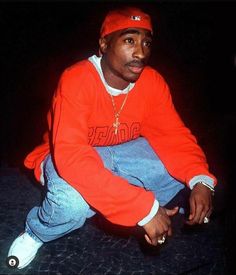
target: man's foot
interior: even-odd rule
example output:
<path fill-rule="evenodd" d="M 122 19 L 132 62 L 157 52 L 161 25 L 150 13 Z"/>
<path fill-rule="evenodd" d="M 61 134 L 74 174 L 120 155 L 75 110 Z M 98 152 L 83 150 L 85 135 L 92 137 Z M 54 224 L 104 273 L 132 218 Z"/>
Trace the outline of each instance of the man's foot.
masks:
<path fill-rule="evenodd" d="M 43 242 L 39 242 L 35 240 L 26 232 L 24 232 L 15 239 L 10 248 L 8 254 L 7 263 L 8 267 L 21 269 L 27 266 L 35 257 L 39 248 L 43 245 Z"/>

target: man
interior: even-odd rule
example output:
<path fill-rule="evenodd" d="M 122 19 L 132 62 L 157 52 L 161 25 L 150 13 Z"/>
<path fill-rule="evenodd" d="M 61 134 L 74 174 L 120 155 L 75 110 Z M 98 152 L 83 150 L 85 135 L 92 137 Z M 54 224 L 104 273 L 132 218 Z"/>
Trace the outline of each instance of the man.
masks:
<path fill-rule="evenodd" d="M 190 212 L 187 223 L 191 225 L 207 222 L 212 212 L 212 192 L 217 181 L 209 171 L 205 156 L 192 134 L 185 126 L 174 108 L 168 86 L 162 76 L 151 67 L 146 66 L 151 50 L 153 31 L 149 15 L 136 8 L 127 8 L 109 12 L 103 23 L 99 41 L 101 57 L 95 55 L 72 66 L 63 73 L 59 82 L 48 117 L 49 131 L 45 134 L 43 144 L 35 148 L 25 159 L 25 166 L 34 170 L 36 179 L 47 187 L 47 194 L 40 207 L 34 207 L 27 216 L 25 230 L 12 244 L 8 253 L 9 265 L 21 269 L 28 265 L 35 257 L 39 248 L 46 242 L 57 239 L 82 226 L 87 218 L 99 213 L 112 223 L 127 226 L 139 226 L 144 228 L 146 241 L 152 245 L 162 244 L 171 233 L 171 217 L 177 213 L 185 211 L 179 204 L 169 209 L 164 207 L 187 187 L 191 192 L 189 199 Z"/>

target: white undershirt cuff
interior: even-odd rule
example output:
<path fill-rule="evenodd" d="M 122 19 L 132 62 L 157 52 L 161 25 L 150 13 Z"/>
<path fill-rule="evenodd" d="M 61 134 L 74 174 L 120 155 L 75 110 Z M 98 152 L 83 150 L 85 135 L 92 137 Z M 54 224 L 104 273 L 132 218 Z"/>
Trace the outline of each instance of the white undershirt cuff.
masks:
<path fill-rule="evenodd" d="M 189 186 L 192 191 L 193 188 L 197 183 L 202 182 L 206 183 L 206 185 L 209 185 L 213 190 L 214 186 L 214 182 L 213 178 L 210 177 L 205 175 L 200 175 L 193 177 L 189 182 Z"/>
<path fill-rule="evenodd" d="M 149 222 L 154 217 L 158 211 L 159 207 L 159 202 L 155 199 L 152 207 L 148 215 L 145 217 L 140 221 L 138 223 L 139 226 L 143 226 Z"/>

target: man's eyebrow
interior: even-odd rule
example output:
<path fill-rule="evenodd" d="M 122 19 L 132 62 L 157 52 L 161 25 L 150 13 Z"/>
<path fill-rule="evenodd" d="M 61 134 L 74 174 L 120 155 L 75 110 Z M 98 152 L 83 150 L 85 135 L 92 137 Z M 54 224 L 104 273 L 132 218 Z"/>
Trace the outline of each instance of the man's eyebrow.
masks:
<path fill-rule="evenodd" d="M 127 30 L 123 30 L 120 34 L 119 36 L 121 37 L 122 36 L 128 34 L 140 34 L 140 31 L 137 29 L 125 29 Z M 152 38 L 151 32 L 149 31 L 147 31 L 146 34 L 148 37 Z"/>

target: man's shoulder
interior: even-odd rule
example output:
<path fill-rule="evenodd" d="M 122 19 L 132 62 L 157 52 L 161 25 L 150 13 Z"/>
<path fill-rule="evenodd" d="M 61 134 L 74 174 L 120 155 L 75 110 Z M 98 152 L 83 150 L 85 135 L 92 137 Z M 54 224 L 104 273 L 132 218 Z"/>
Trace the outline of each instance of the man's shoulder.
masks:
<path fill-rule="evenodd" d="M 93 67 L 93 66 L 89 60 L 85 59 L 80 61 L 79 61 L 70 66 L 67 67 L 62 73 L 60 78 L 60 82 L 63 83 L 62 85 L 70 87 L 74 86 L 74 88 L 79 87 L 87 87 L 93 85 L 93 83 L 97 83 L 97 79 L 96 72 Z"/>
<path fill-rule="evenodd" d="M 70 76 L 77 75 L 86 74 L 91 71 L 92 73 L 92 68 L 91 63 L 88 59 L 84 59 L 84 60 L 79 61 L 66 68 L 63 73 L 63 74 L 68 75 L 72 75 Z"/>
<path fill-rule="evenodd" d="M 164 78 L 158 70 L 150 66 L 146 66 L 142 74 L 142 80 L 145 81 L 158 81 L 165 82 Z"/>

